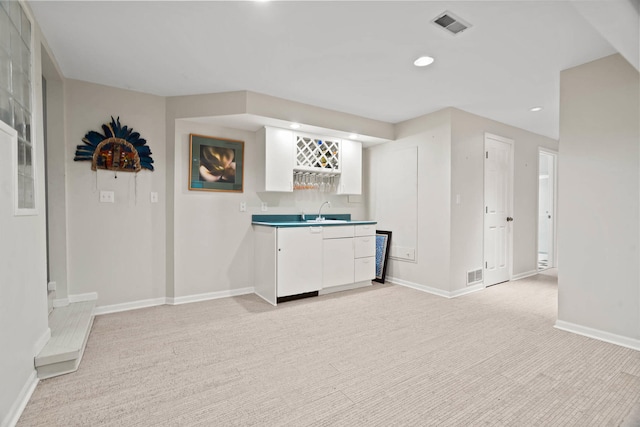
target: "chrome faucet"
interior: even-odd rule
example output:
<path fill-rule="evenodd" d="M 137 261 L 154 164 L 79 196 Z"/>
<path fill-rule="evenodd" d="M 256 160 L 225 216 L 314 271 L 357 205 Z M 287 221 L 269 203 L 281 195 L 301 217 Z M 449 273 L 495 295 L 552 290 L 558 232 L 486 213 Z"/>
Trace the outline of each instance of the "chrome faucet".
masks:
<path fill-rule="evenodd" d="M 325 204 L 328 205 L 329 209 L 331 207 L 331 203 L 329 201 L 325 201 L 320 207 L 318 215 L 319 216 L 315 219 L 318 221 L 321 221 L 325 219 L 321 216 L 321 211 Z"/>

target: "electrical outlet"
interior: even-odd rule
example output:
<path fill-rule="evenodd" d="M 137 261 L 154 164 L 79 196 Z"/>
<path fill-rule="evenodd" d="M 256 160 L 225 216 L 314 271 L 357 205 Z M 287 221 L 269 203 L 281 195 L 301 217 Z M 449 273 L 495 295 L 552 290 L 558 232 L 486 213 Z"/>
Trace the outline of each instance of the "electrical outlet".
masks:
<path fill-rule="evenodd" d="M 240 205 L 240 212 L 246 212 L 247 207 L 246 206 L 246 202 L 241 202 Z"/>
<path fill-rule="evenodd" d="M 151 192 L 150 195 L 150 199 L 151 203 L 158 203 L 158 192 Z"/>
<path fill-rule="evenodd" d="M 57 283 L 54 281 L 50 281 L 52 282 L 48 282 L 47 289 L 49 291 L 55 291 L 57 286 Z"/>
<path fill-rule="evenodd" d="M 261 211 L 263 211 L 263 212 L 268 210 L 267 204 L 266 202 L 262 202 L 261 207 Z"/>
<path fill-rule="evenodd" d="M 112 191 L 100 191 L 100 202 L 105 203 L 114 203 L 114 192 Z"/>

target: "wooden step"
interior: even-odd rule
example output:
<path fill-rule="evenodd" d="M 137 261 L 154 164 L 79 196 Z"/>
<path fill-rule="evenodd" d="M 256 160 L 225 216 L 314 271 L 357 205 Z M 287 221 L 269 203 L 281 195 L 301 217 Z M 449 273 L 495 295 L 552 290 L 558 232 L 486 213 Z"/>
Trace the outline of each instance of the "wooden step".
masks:
<path fill-rule="evenodd" d="M 49 316 L 49 325 L 51 332 L 51 338 L 35 359 L 35 365 L 39 379 L 43 379 L 76 371 L 80 363 L 93 322 L 95 301 L 86 301 L 68 304 L 67 306 L 55 308 Z"/>

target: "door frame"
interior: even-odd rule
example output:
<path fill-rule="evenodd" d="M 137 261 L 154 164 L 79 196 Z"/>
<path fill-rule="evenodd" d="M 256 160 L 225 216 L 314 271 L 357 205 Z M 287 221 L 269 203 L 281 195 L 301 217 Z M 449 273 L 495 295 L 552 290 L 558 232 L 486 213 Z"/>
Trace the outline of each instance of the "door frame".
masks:
<path fill-rule="evenodd" d="M 487 132 L 485 131 L 483 141 L 483 207 L 487 207 L 486 200 L 486 190 L 485 186 L 486 172 L 486 160 L 484 155 L 487 151 L 487 139 L 493 139 L 508 144 L 510 148 L 509 159 L 509 169 L 507 173 L 508 197 L 508 203 L 507 203 L 509 214 L 507 215 L 513 217 L 514 207 L 514 154 L 515 140 Z M 513 229 L 515 218 L 508 227 L 507 252 L 508 260 L 507 262 L 508 280 L 512 280 L 513 274 Z M 486 212 L 483 212 L 483 278 L 486 278 L 486 258 L 485 254 L 487 218 Z M 484 283 L 484 287 L 491 286 Z"/>
<path fill-rule="evenodd" d="M 551 214 L 553 219 L 553 223 L 551 240 L 552 250 L 552 256 L 549 261 L 550 265 L 546 268 L 557 268 L 558 264 L 557 251 L 557 229 L 558 181 L 558 152 L 559 151 L 540 146 L 538 148 L 538 165 L 537 176 L 540 177 L 540 154 L 544 153 L 553 157 L 553 206 Z M 536 230 L 539 230 L 539 194 L 540 188 L 538 179 L 538 186 L 536 206 Z M 539 235 L 536 239 L 535 262 L 536 271 L 539 271 L 538 268 Z"/>

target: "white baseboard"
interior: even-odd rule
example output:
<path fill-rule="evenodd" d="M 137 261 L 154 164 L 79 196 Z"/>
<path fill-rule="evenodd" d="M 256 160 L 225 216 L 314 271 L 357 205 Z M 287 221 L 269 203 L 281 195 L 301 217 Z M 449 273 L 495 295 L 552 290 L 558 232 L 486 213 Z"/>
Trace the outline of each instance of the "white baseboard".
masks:
<path fill-rule="evenodd" d="M 640 340 L 619 335 L 607 332 L 560 320 L 557 320 L 554 327 L 560 330 L 577 334 L 602 341 L 628 348 L 640 351 Z"/>
<path fill-rule="evenodd" d="M 83 302 L 90 301 L 94 301 L 98 299 L 98 295 L 97 292 L 92 292 L 90 293 L 79 294 L 69 295 L 68 297 L 69 303 Z"/>
<path fill-rule="evenodd" d="M 94 315 L 100 315 L 119 312 L 151 307 L 161 305 L 165 305 L 167 299 L 163 297 L 159 298 L 149 299 L 117 304 L 103 306 L 99 306 L 95 307 L 94 311 Z"/>
<path fill-rule="evenodd" d="M 111 305 L 99 306 L 94 309 L 94 315 L 100 315 L 119 312 L 151 307 L 162 305 L 178 305 L 188 303 L 203 301 L 249 294 L 254 293 L 254 287 L 245 288 L 207 293 L 178 297 L 163 297 L 129 302 Z"/>
<path fill-rule="evenodd" d="M 47 327 L 46 331 L 40 336 L 34 345 L 33 355 L 35 357 L 40 353 L 51 337 L 51 329 Z"/>
<path fill-rule="evenodd" d="M 69 305 L 69 299 L 67 298 L 58 298 L 53 300 L 53 307 L 55 308 L 64 307 L 68 305 Z"/>
<path fill-rule="evenodd" d="M 427 286 L 415 283 L 392 277 L 387 277 L 386 280 L 392 283 L 403 286 L 418 290 L 429 293 L 435 295 L 447 298 L 450 298 L 450 292 L 442 290 L 443 289 L 434 288 Z"/>
<path fill-rule="evenodd" d="M 403 286 L 422 291 L 428 293 L 446 298 L 454 298 L 471 293 L 479 291 L 485 289 L 484 283 L 481 283 L 461 289 L 453 291 L 448 291 L 419 284 L 392 277 L 391 278 L 387 277 L 387 281 Z"/>
<path fill-rule="evenodd" d="M 244 288 L 199 294 L 180 297 L 166 297 L 166 304 L 173 305 L 178 305 L 188 303 L 204 301 L 222 298 L 237 296 L 255 293 L 253 286 Z"/>
<path fill-rule="evenodd" d="M 537 270 L 532 270 L 527 272 L 516 274 L 518 275 L 513 275 L 511 278 L 511 280 L 518 280 L 533 276 L 539 273 L 539 271 Z"/>
<path fill-rule="evenodd" d="M 79 294 L 69 295 L 68 297 L 55 299 L 53 301 L 53 307 L 56 308 L 68 306 L 71 303 L 90 301 L 98 300 L 98 295 L 95 291 L 90 293 Z"/>
<path fill-rule="evenodd" d="M 450 292 L 450 298 L 453 298 L 472 293 L 480 291 L 485 289 L 485 286 L 483 282 L 470 286 Z"/>
<path fill-rule="evenodd" d="M 31 397 L 39 381 L 36 372 L 34 367 L 34 369 L 22 388 L 19 394 L 9 410 L 9 411 L 0 422 L 0 427 L 12 427 L 16 425 L 20 417 Z"/>

